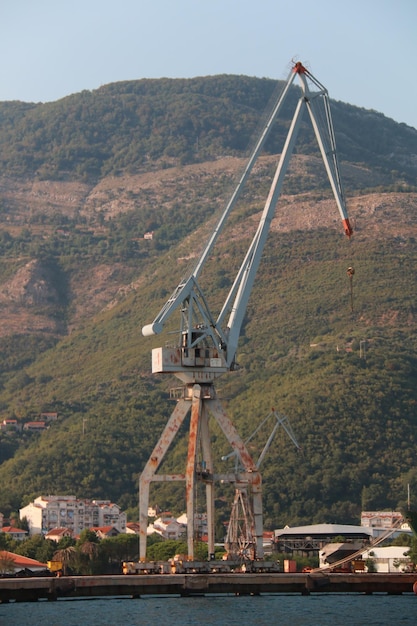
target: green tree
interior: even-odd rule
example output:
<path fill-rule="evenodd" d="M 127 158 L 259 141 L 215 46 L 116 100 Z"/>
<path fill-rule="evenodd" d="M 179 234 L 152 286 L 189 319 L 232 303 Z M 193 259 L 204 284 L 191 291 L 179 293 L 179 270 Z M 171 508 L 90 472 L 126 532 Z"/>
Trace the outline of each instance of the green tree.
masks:
<path fill-rule="evenodd" d="M 410 546 L 412 545 L 413 537 L 411 536 L 407 533 L 400 533 L 398 536 L 393 539 L 390 543 L 390 545 L 395 546 Z"/>
<path fill-rule="evenodd" d="M 99 540 L 96 533 L 92 530 L 88 529 L 83 529 L 81 532 L 77 541 L 77 547 L 81 546 L 85 543 L 92 543 L 96 544 L 99 543 Z"/>
<path fill-rule="evenodd" d="M 409 555 L 410 560 L 414 567 L 415 570 L 417 566 L 417 536 L 413 535 L 411 543 L 410 549 L 407 554 L 408 557 Z"/>
<path fill-rule="evenodd" d="M 57 546 L 57 550 L 62 550 L 72 546 L 75 546 L 76 542 L 76 540 L 69 536 L 65 536 L 67 537 L 62 537 L 58 542 Z"/>
<path fill-rule="evenodd" d="M 43 535 L 34 535 L 23 541 L 19 542 L 19 546 L 15 549 L 17 553 L 39 561 L 45 563 L 52 558 L 55 550 L 55 545 L 52 541 L 45 539 Z"/>
<path fill-rule="evenodd" d="M 129 534 L 121 533 L 115 537 L 111 537 L 101 540 L 100 545 L 100 552 L 98 556 L 98 560 L 97 567 L 100 567 L 100 573 L 120 573 L 123 561 L 137 561 L 139 558 L 139 547 L 138 536 L 134 534 Z"/>
<path fill-rule="evenodd" d="M 0 550 L 0 574 L 10 574 L 14 573 L 15 569 L 15 565 L 13 557 L 9 556 L 6 552 L 1 552 Z"/>
<path fill-rule="evenodd" d="M 12 539 L 10 534 L 2 532 L 0 532 L 0 550 L 12 551 L 12 545 L 14 548 L 14 543 Z"/>
<path fill-rule="evenodd" d="M 166 540 L 153 544 L 148 547 L 147 554 L 147 558 L 150 560 L 156 560 L 167 561 L 172 558 L 177 554 L 187 554 L 187 546 L 186 542 L 175 540 Z"/>
<path fill-rule="evenodd" d="M 368 573 L 373 573 L 377 572 L 377 567 L 374 559 L 370 557 L 365 560 L 365 563 Z"/>
<path fill-rule="evenodd" d="M 77 567 L 78 573 L 85 575 L 91 575 L 99 572 L 100 568 L 96 562 L 100 552 L 100 546 L 97 542 L 89 541 L 85 541 L 77 547 Z"/>
<path fill-rule="evenodd" d="M 77 553 L 75 546 L 69 546 L 69 547 L 57 550 L 53 555 L 53 560 L 61 562 L 63 567 L 63 574 L 67 575 L 70 570 L 76 565 Z"/>

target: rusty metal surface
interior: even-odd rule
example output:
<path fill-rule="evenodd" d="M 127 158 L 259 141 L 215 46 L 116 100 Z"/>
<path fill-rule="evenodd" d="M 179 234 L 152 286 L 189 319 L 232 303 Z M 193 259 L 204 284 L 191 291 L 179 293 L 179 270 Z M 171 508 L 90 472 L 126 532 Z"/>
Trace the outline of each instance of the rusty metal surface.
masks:
<path fill-rule="evenodd" d="M 168 421 L 160 438 L 147 462 L 139 480 L 139 516 L 140 538 L 140 557 L 145 559 L 146 553 L 149 494 L 150 484 L 169 447 L 183 422 L 186 415 L 190 407 L 190 403 L 185 400 L 180 400 L 177 404 Z"/>
<path fill-rule="evenodd" d="M 186 500 L 187 522 L 187 540 L 188 554 L 191 560 L 194 558 L 194 534 L 195 528 L 194 524 L 195 502 L 196 461 L 197 455 L 197 450 L 199 439 L 199 431 L 201 408 L 202 401 L 201 398 L 201 389 L 199 385 L 194 385 L 193 390 L 193 395 L 189 431 L 188 450 L 186 468 Z"/>
<path fill-rule="evenodd" d="M 214 554 L 215 521 L 214 510 L 214 484 L 219 476 L 215 474 L 209 427 L 209 413 L 218 423 L 230 444 L 238 453 L 245 471 L 238 474 L 230 474 L 229 481 L 234 482 L 245 478 L 250 488 L 250 496 L 253 502 L 254 535 L 256 544 L 256 556 L 262 559 L 263 553 L 262 488 L 261 475 L 245 444 L 217 398 L 214 389 L 211 385 L 194 384 L 188 388 L 187 400 L 183 398 L 179 399 L 175 408 L 139 479 L 139 515 L 140 537 L 140 560 L 146 559 L 149 493 L 151 482 L 185 480 L 185 487 L 187 522 L 187 544 L 188 556 L 193 560 L 195 540 L 195 502 L 197 481 L 204 483 L 206 491 L 206 509 L 209 553 Z M 185 474 L 181 473 L 158 475 L 157 470 L 191 407 L 191 413 Z M 202 463 L 200 468 L 197 457 L 202 454 Z"/>

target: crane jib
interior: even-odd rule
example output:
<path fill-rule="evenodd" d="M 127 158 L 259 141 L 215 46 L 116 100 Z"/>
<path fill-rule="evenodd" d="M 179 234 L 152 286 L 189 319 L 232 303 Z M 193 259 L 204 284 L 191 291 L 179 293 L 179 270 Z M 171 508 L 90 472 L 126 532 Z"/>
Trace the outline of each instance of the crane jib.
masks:
<path fill-rule="evenodd" d="M 333 127 L 327 90 L 305 67 L 301 62 L 295 62 L 283 90 L 277 100 L 261 132 L 242 175 L 206 246 L 188 277 L 182 279 L 167 302 L 152 323 L 144 326 L 141 333 L 146 337 L 161 333 L 167 320 L 179 308 L 182 312 L 182 325 L 180 331 L 180 338 L 189 324 L 206 328 L 206 338 L 213 341 L 223 353 L 228 368 L 233 369 L 237 341 L 240 335 L 240 328 L 252 288 L 266 236 L 270 226 L 271 217 L 264 219 L 256 236 L 259 242 L 251 244 L 251 268 L 248 269 L 244 260 L 220 313 L 214 328 L 211 321 L 213 317 L 209 311 L 197 311 L 196 317 L 193 310 L 184 315 L 184 309 L 193 306 L 197 299 L 193 297 L 196 283 L 229 216 L 236 203 L 257 160 L 273 125 L 282 109 L 295 77 L 299 78 L 302 94 L 299 100 L 270 191 L 269 196 L 275 195 L 270 207 L 274 210 L 280 194 L 289 159 L 291 157 L 303 110 L 307 108 L 329 180 L 342 220 L 343 229 L 347 237 L 351 237 L 353 230 L 349 221 L 342 190 Z M 318 104 L 323 101 L 324 115 L 320 116 L 317 110 Z M 223 326 L 228 312 L 232 315 L 227 325 Z M 239 292 L 239 303 L 233 300 Z M 327 128 L 321 120 L 325 119 Z M 200 300 L 202 295 L 199 290 Z"/>

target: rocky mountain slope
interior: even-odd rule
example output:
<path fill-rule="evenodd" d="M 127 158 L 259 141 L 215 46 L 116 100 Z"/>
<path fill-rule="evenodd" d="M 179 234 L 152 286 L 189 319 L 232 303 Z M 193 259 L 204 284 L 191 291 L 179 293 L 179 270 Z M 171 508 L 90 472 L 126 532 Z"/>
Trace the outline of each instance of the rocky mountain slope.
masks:
<path fill-rule="evenodd" d="M 5 134 L 13 142 L 8 163 L 0 179 L 0 349 L 0 408 L 2 418 L 16 417 L 21 424 L 49 409 L 59 412 L 60 420 L 41 435 L 0 433 L 0 511 L 9 512 L 45 490 L 50 493 L 75 489 L 82 497 L 110 497 L 126 507 L 136 507 L 138 475 L 172 409 L 169 398 L 170 381 L 150 375 L 150 350 L 162 338 L 146 341 L 140 334 L 141 325 L 150 323 L 210 233 L 246 163 L 237 143 L 245 121 L 253 125 L 260 99 L 256 97 L 257 81 L 221 79 L 213 91 L 214 82 L 171 83 L 159 110 L 153 110 L 147 97 L 160 97 L 167 84 L 123 84 L 66 99 L 52 106 L 0 107 L 2 159 L 6 159 Z M 417 132 L 378 115 L 336 102 L 339 119 L 337 130 L 343 146 L 342 172 L 354 234 L 350 242 L 345 239 L 322 164 L 307 135 L 291 162 L 243 329 L 239 353 L 240 370 L 222 381 L 218 389 L 240 431 L 246 435 L 274 404 L 289 415 L 304 450 L 302 459 L 283 440 L 272 450 L 265 471 L 267 521 L 271 527 L 295 521 L 354 520 L 361 507 L 397 507 L 408 482 L 417 484 L 413 452 L 415 445 L 415 346 L 416 314 L 415 302 L 417 189 L 412 185 L 417 149 Z M 206 286 L 213 304 L 218 307 L 257 224 L 277 156 L 271 146 L 258 162 L 248 188 L 207 266 Z M 102 152 L 87 166 L 84 152 L 75 158 L 78 139 L 95 128 Z M 142 126 L 142 136 L 129 147 L 132 168 L 126 164 L 127 136 L 134 137 L 126 112 L 135 109 L 151 123 Z M 191 152 L 198 120 L 206 119 L 204 134 L 206 152 Z M 180 507 L 180 496 L 162 485 L 156 497 L 163 507 L 174 497 Z M 351 294 L 346 268 L 352 264 L 356 271 Z M 185 122 L 191 115 L 190 105 L 197 107 L 192 133 Z M 175 466 L 184 448 L 184 440 L 168 462 Z M 91 119 L 101 105 L 101 133 Z M 123 120 L 121 136 L 114 121 L 125 110 Z M 27 167 L 34 145 L 37 152 L 32 171 Z M 228 84 L 231 91 L 225 105 L 220 94 Z M 169 150 L 159 149 L 158 127 Z M 115 136 L 124 146 L 116 159 Z M 55 129 L 57 141 L 50 145 L 51 129 Z M 200 95 L 190 99 L 189 88 L 196 89 Z M 15 142 L 16 127 L 25 132 Z M 175 128 L 176 155 L 170 129 Z M 180 123 L 173 121 L 174 102 Z"/>
<path fill-rule="evenodd" d="M 10 233 L 15 237 L 23 232 L 32 239 L 57 238 L 57 246 L 76 235 L 77 227 L 69 229 L 65 219 L 81 221 L 78 228 L 104 239 L 110 235 L 110 225 L 122 215 L 150 207 L 163 221 L 166 214 L 174 212 L 178 199 L 191 210 L 202 203 L 210 204 L 210 213 L 215 214 L 227 199 L 227 193 L 246 161 L 236 158 L 223 158 L 212 162 L 176 167 L 132 176 L 106 177 L 96 184 L 0 179 L 0 191 L 3 203 L 8 208 L 0 216 L 0 231 Z M 72 270 L 68 277 L 67 325 L 56 320 L 56 307 L 62 306 L 59 291 L 54 283 L 57 278 L 40 259 L 31 259 L 22 255 L 16 258 L 5 258 L 4 280 L 0 286 L 0 304 L 2 312 L 1 335 L 30 332 L 64 334 L 86 318 L 113 304 L 135 285 L 125 279 L 132 274 L 132 263 L 114 262 L 108 263 L 99 258 L 90 263 L 89 272 Z M 298 181 L 311 190 L 304 193 L 283 193 L 271 229 L 281 232 L 332 227 L 340 227 L 329 190 L 314 193 L 314 187 L 326 188 L 320 158 L 299 155 L 293 158 L 289 180 Z M 349 211 L 356 231 L 355 237 L 370 238 L 386 235 L 395 236 L 415 236 L 415 225 L 411 218 L 415 210 L 416 193 L 361 191 L 361 195 L 348 198 Z M 384 176 L 362 166 L 344 164 L 343 174 L 347 189 L 374 188 L 384 184 Z M 276 161 L 276 157 L 262 157 L 256 173 L 258 181 L 263 181 Z M 199 198 L 205 188 L 217 188 L 220 179 L 223 183 L 219 195 L 209 200 Z M 140 241 L 141 247 L 150 247 L 160 240 L 156 231 L 153 242 Z M 327 199 L 317 199 L 324 195 Z"/>

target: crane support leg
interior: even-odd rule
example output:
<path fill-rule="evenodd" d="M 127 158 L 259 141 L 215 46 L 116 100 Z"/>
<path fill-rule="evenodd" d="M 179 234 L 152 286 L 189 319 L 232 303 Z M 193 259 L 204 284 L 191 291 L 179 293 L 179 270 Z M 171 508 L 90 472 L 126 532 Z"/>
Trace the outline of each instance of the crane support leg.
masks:
<path fill-rule="evenodd" d="M 263 521 L 262 498 L 262 484 L 261 475 L 257 467 L 247 449 L 244 442 L 240 437 L 234 425 L 226 414 L 217 398 L 207 401 L 210 410 L 221 428 L 227 439 L 239 456 L 242 464 L 248 474 L 249 478 L 252 495 L 253 512 L 254 522 L 254 533 L 256 544 L 256 554 L 257 558 L 263 558 Z"/>
<path fill-rule="evenodd" d="M 196 471 L 198 444 L 199 442 L 200 419 L 202 407 L 201 392 L 201 386 L 196 384 L 193 388 L 191 418 L 189 431 L 188 450 L 186 470 L 186 500 L 187 522 L 187 538 L 188 556 L 192 561 L 194 558 L 194 536 L 195 528 L 194 519 L 195 507 L 196 485 Z"/>
<path fill-rule="evenodd" d="M 187 518 L 187 543 L 188 555 L 190 559 L 194 559 L 194 551 L 196 522 L 195 517 L 197 507 L 195 500 L 197 481 L 203 482 L 205 486 L 208 544 L 208 555 L 214 555 L 215 531 L 214 506 L 214 489 L 213 458 L 210 439 L 209 422 L 209 413 L 212 407 L 211 401 L 204 397 L 200 385 L 196 384 L 193 387 L 191 417 L 190 423 L 186 473 L 186 496 Z M 198 455 L 201 451 L 201 462 L 198 462 Z M 253 460 L 248 463 L 253 466 Z M 216 414 L 212 414 L 216 418 Z"/>
<path fill-rule="evenodd" d="M 215 474 L 214 469 L 209 426 L 210 413 L 218 423 L 229 443 L 238 455 L 245 470 L 244 475 L 252 501 L 253 521 L 253 536 L 256 544 L 255 551 L 257 558 L 263 558 L 263 540 L 262 485 L 260 472 L 233 424 L 226 414 L 220 402 L 215 396 L 214 387 L 203 388 L 200 384 L 194 384 L 192 388 L 191 403 L 189 399 L 179 400 L 139 479 L 139 513 L 140 559 L 146 561 L 148 512 L 150 484 L 153 481 L 185 481 L 187 521 L 187 543 L 188 557 L 193 561 L 196 535 L 196 496 L 198 483 L 203 483 L 205 487 L 208 543 L 208 551 L 210 559 L 214 554 L 215 532 L 214 503 L 214 481 L 225 476 Z M 191 413 L 189 429 L 187 460 L 184 474 L 157 475 L 156 473 L 169 447 L 184 421 L 191 406 Z"/>
<path fill-rule="evenodd" d="M 215 551 L 215 530 L 214 507 L 214 490 L 213 467 L 213 458 L 210 438 L 209 425 L 209 413 L 205 404 L 203 402 L 201 424 L 201 442 L 205 473 L 204 480 L 206 487 L 207 526 L 208 532 L 208 553 L 210 559 Z"/>
<path fill-rule="evenodd" d="M 139 480 L 139 524 L 140 546 L 140 558 L 145 560 L 146 556 L 148 513 L 150 484 L 169 447 L 182 424 L 187 413 L 190 407 L 190 403 L 185 400 L 180 400 L 177 404 L 168 421 L 160 438 L 147 462 Z"/>

